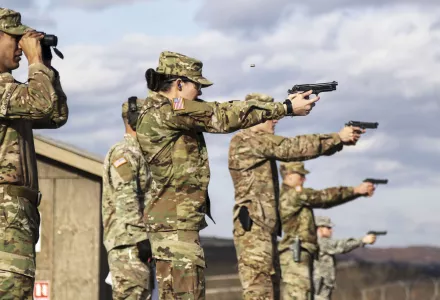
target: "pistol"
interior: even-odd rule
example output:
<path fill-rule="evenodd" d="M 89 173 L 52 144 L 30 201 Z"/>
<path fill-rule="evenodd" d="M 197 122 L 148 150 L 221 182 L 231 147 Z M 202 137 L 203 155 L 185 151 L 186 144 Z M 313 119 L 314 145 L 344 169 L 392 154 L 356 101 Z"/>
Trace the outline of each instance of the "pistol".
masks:
<path fill-rule="evenodd" d="M 378 184 L 386 184 L 388 183 L 388 179 L 378 179 L 368 178 L 363 181 L 364 182 L 369 182 L 375 185 Z"/>
<path fill-rule="evenodd" d="M 373 231 L 369 231 L 368 230 L 367 235 L 370 235 L 371 234 L 376 236 L 385 235 L 387 234 L 387 231 L 375 231 L 371 230 Z"/>
<path fill-rule="evenodd" d="M 379 124 L 378 122 L 368 122 L 354 121 L 350 121 L 345 124 L 346 126 L 350 126 L 359 127 L 363 129 L 377 129 Z"/>
<path fill-rule="evenodd" d="M 297 235 L 295 238 L 293 245 L 292 244 L 293 256 L 294 262 L 300 262 L 301 258 L 301 241 Z"/>
<path fill-rule="evenodd" d="M 326 83 L 306 84 L 303 84 L 295 85 L 290 89 L 286 93 L 291 94 L 299 92 L 306 92 L 310 90 L 312 90 L 312 94 L 317 95 L 322 92 L 330 92 L 336 90 L 336 86 L 338 85 L 338 82 L 335 81 Z"/>

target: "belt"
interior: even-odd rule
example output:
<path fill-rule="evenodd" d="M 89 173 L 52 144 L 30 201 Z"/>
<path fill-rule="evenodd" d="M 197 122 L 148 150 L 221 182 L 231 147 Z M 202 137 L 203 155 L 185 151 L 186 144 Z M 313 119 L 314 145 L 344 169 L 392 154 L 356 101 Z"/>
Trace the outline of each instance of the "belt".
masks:
<path fill-rule="evenodd" d="M 40 192 L 27 187 L 14 185 L 4 185 L 5 189 L 5 192 L 9 195 L 15 197 L 20 197 L 25 198 L 31 202 L 31 203 L 37 207 L 40 205 L 42 195 Z"/>

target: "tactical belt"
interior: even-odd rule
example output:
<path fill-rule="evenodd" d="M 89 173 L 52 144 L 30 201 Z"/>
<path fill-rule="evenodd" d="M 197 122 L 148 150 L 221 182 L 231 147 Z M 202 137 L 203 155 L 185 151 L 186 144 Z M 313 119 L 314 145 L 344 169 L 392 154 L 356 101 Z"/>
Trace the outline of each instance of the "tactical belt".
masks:
<path fill-rule="evenodd" d="M 40 205 L 42 195 L 40 192 L 27 187 L 14 185 L 2 184 L 4 186 L 6 194 L 13 197 L 20 197 L 25 198 L 31 202 L 31 203 L 37 207 Z"/>

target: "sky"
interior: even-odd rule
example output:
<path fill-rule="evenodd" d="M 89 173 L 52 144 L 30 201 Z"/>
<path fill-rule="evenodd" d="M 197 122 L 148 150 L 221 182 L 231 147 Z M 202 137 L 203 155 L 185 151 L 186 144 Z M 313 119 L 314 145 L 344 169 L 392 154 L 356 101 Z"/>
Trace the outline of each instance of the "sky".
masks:
<path fill-rule="evenodd" d="M 53 64 L 60 72 L 63 86 L 69 100 L 70 114 L 68 123 L 62 129 L 37 132 L 104 157 L 110 146 L 122 138 L 123 126 L 120 117 L 120 104 L 131 96 L 146 97 L 147 91 L 144 77 L 145 69 L 156 68 L 160 51 L 170 50 L 198 58 L 204 62 L 203 73 L 215 85 L 203 91 L 202 98 L 208 101 L 242 100 L 248 92 L 260 92 L 272 95 L 278 101 L 285 100 L 287 90 L 295 84 L 339 81 L 337 91 L 321 94 L 321 99 L 308 117 L 285 118 L 278 123 L 277 134 L 289 137 L 305 134 L 338 132 L 348 120 L 380 122 L 378 130 L 369 130 L 355 147 L 349 147 L 330 157 L 323 157 L 305 162 L 311 172 L 305 186 L 320 189 L 338 185 L 353 186 L 368 177 L 389 179 L 388 186 L 379 186 L 373 198 L 361 198 L 345 205 L 326 210 L 317 210 L 316 214 L 330 216 L 336 225 L 334 231 L 337 238 L 362 236 L 369 230 L 388 230 L 388 235 L 379 239 L 376 245 L 380 247 L 419 245 L 440 246 L 439 234 L 440 228 L 440 129 L 438 117 L 440 113 L 440 2 L 432 0 L 311 0 L 307 1 L 287 0 L 143 0 L 2 0 L 2 6 L 22 11 L 24 24 L 59 37 L 59 49 L 66 55 L 64 60 L 54 59 Z M 232 237 L 232 209 L 234 201 L 233 187 L 227 166 L 227 152 L 232 134 L 218 135 L 206 134 L 212 176 L 209 191 L 216 225 L 209 221 L 209 227 L 201 232 L 204 236 Z M 13 74 L 20 80 L 26 81 L 27 66 L 24 59 L 21 68 Z"/>

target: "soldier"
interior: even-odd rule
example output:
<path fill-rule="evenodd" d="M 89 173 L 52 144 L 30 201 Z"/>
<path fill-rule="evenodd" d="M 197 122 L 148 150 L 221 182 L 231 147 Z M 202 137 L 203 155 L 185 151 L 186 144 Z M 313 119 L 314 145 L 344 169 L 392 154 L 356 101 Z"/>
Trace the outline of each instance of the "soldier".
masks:
<path fill-rule="evenodd" d="M 205 284 L 204 275 L 205 261 L 203 249 L 200 245 L 199 231 L 206 227 L 205 214 L 210 215 L 210 204 L 207 189 L 210 176 L 207 150 L 202 132 L 225 133 L 252 126 L 270 119 L 280 119 L 287 115 L 307 115 L 319 97 L 306 101 L 304 97 L 310 95 L 311 91 L 301 95 L 292 95 L 284 103 L 265 103 L 254 100 L 245 101 L 215 102 L 206 102 L 197 98 L 201 93 L 201 89 L 213 84 L 202 76 L 202 61 L 177 53 L 166 51 L 161 53 L 157 70 L 147 69 L 146 76 L 149 89 L 158 92 L 150 95 L 138 121 L 137 137 L 152 173 L 154 187 L 150 190 L 152 199 L 147 202 L 144 216 L 146 221 L 154 257 L 156 261 L 156 275 L 159 286 L 160 299 L 205 299 Z"/>
<path fill-rule="evenodd" d="M 132 299 L 140 300 L 151 299 L 152 290 L 150 269 L 151 249 L 148 239 L 143 217 L 145 194 L 150 183 L 151 179 L 148 166 L 143 156 L 136 138 L 136 119 L 144 101 L 132 96 L 122 107 L 122 117 L 125 127 L 124 139 L 111 147 L 104 161 L 102 214 L 104 233 L 104 242 L 108 255 L 108 260 L 112 281 L 113 299 Z"/>
<path fill-rule="evenodd" d="M 353 238 L 337 240 L 331 239 L 332 235 L 332 228 L 334 225 L 328 217 L 317 216 L 315 220 L 317 230 L 319 249 L 319 257 L 314 264 L 314 272 L 313 274 L 315 290 L 315 300 L 330 300 L 332 292 L 336 285 L 336 276 L 335 272 L 336 267 L 335 260 L 335 255 L 349 252 L 357 248 L 362 247 L 366 244 L 374 244 L 376 240 L 376 236 L 373 233 L 357 239 Z"/>
<path fill-rule="evenodd" d="M 343 149 L 343 145 L 355 144 L 363 131 L 355 127 L 344 127 L 339 133 L 306 135 L 289 138 L 273 135 L 277 120 L 269 120 L 265 122 L 241 131 L 232 138 L 229 150 L 229 170 L 235 187 L 235 203 L 233 211 L 234 232 L 233 232 L 244 299 L 278 299 L 280 285 L 279 262 L 276 243 L 278 233 L 281 237 L 281 227 L 278 208 L 279 194 L 278 174 L 276 160 L 288 161 L 312 159 L 321 155 L 331 155 Z M 261 96 L 257 99 L 265 103 L 273 103 L 273 98 L 266 96 Z"/>
<path fill-rule="evenodd" d="M 0 222 L 0 299 L 32 299 L 35 270 L 35 245 L 39 238 L 40 216 L 38 210 L 38 206 L 41 199 L 38 184 L 37 164 L 33 139 L 33 129 L 50 128 L 57 128 L 62 126 L 66 123 L 68 115 L 68 109 L 65 95 L 61 88 L 59 74 L 51 65 L 51 60 L 43 61 L 40 41 L 43 35 L 22 24 L 20 14 L 10 9 L 0 8 L 0 167 L 0 208 L 2 215 Z M 18 68 L 23 51 L 29 63 L 28 84 L 23 84 L 15 80 L 12 75 L 12 71 Z"/>
<path fill-rule="evenodd" d="M 318 245 L 313 210 L 315 208 L 330 208 L 353 200 L 363 196 L 372 196 L 374 192 L 374 184 L 367 182 L 362 183 L 358 186 L 354 187 L 334 187 L 321 190 L 315 190 L 308 188 L 303 188 L 306 176 L 310 172 L 304 168 L 304 164 L 299 162 L 292 162 L 290 163 L 281 163 L 280 168 L 280 172 L 283 179 L 280 200 L 280 209 L 284 235 L 278 246 L 281 264 L 283 287 L 283 299 L 292 299 L 303 300 L 313 299 L 313 285 L 312 280 L 313 264 L 313 260 L 317 255 Z"/>

